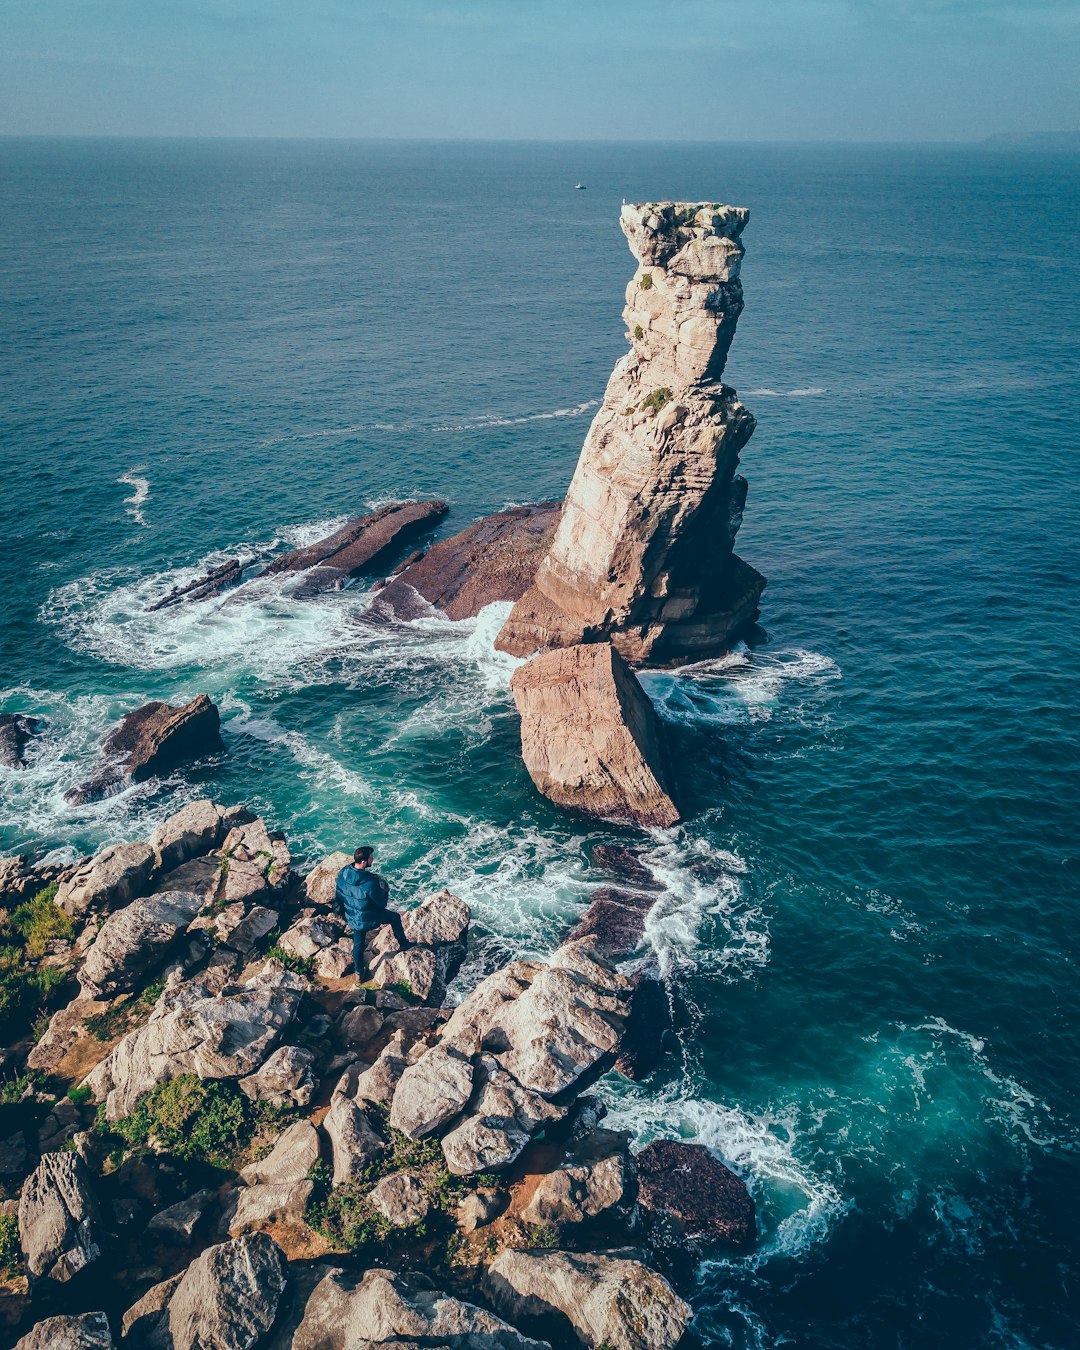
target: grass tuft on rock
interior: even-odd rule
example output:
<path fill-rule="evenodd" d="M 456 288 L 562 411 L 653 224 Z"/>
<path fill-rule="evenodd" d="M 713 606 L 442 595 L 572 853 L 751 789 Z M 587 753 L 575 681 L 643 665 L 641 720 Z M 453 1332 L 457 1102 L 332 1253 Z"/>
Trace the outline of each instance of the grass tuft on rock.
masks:
<path fill-rule="evenodd" d="M 673 399 L 673 390 L 669 387 L 662 387 L 655 390 L 643 399 L 641 407 L 658 411 Z"/>
<path fill-rule="evenodd" d="M 0 1277 L 10 1278 L 20 1272 L 22 1265 L 22 1253 L 19 1238 L 17 1217 L 13 1214 L 1 1214 L 0 1219 Z"/>
<path fill-rule="evenodd" d="M 9 1045 L 26 1033 L 34 1022 L 49 1005 L 55 992 L 67 979 L 66 968 L 37 964 L 46 953 L 49 943 L 55 939 L 70 939 L 74 934 L 74 926 L 70 918 L 53 903 L 58 887 L 53 883 L 19 905 L 13 913 L 0 915 L 0 1041 Z"/>

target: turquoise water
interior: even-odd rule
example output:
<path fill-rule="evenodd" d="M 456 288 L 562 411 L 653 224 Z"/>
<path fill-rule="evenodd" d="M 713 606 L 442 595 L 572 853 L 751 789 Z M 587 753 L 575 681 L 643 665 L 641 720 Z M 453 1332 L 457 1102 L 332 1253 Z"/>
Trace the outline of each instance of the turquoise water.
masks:
<path fill-rule="evenodd" d="M 437 494 L 453 504 L 447 531 L 501 505 L 561 495 L 612 363 L 625 348 L 618 314 L 632 261 L 615 223 L 622 198 L 708 198 L 748 205 L 746 304 L 727 374 L 760 421 L 742 465 L 752 487 L 738 550 L 769 577 L 759 641 L 724 661 L 646 681 L 675 738 L 689 816 L 683 828 L 644 840 L 651 866 L 670 888 L 650 923 L 650 942 L 692 1012 L 679 1053 L 648 1085 L 604 1084 L 614 1117 L 640 1136 L 677 1132 L 713 1145 L 751 1184 L 763 1223 L 757 1252 L 705 1268 L 695 1300 L 708 1343 L 744 1347 L 1076 1346 L 1080 998 L 1076 975 L 1075 451 L 1080 439 L 1077 158 L 952 149 L 678 146 L 534 146 L 0 141 L 0 442 L 4 451 L 2 708 L 44 714 L 50 727 L 24 772 L 0 770 L 0 850 L 80 851 L 143 834 L 164 811 L 197 794 L 250 802 L 285 830 L 301 860 L 367 839 L 403 898 L 444 881 L 470 901 L 485 935 L 469 974 L 514 953 L 550 950 L 599 882 L 588 846 L 627 834 L 578 824 L 535 796 L 519 761 L 507 682 L 513 663 L 491 649 L 501 616 L 376 629 L 360 621 L 369 598 L 361 588 L 303 604 L 267 590 L 148 616 L 145 602 L 236 551 L 317 538 L 340 519 L 386 499 Z M 81 809 L 62 801 L 117 715 L 147 698 L 183 699 L 205 690 L 222 705 L 226 754 L 187 773 Z"/>

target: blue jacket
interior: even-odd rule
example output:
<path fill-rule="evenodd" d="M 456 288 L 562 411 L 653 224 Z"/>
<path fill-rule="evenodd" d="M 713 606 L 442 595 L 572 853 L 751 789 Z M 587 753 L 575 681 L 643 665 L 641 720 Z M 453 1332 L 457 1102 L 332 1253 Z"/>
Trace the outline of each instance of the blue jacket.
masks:
<path fill-rule="evenodd" d="M 384 922 L 388 898 L 388 886 L 382 877 L 368 869 L 361 870 L 348 863 L 338 874 L 336 885 L 336 902 L 352 931 L 361 931 Z"/>

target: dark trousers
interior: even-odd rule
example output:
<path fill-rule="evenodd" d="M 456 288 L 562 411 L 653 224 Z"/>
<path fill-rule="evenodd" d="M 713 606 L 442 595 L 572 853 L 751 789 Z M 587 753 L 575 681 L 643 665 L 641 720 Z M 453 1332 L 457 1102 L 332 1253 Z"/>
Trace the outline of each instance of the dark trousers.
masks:
<path fill-rule="evenodd" d="M 404 931 L 400 914 L 395 910 L 387 908 L 385 918 L 367 928 L 354 930 L 353 956 L 355 973 L 362 979 L 365 973 L 365 962 L 364 957 L 366 937 L 368 933 L 388 924 L 399 947 L 406 948 L 409 943 Z"/>

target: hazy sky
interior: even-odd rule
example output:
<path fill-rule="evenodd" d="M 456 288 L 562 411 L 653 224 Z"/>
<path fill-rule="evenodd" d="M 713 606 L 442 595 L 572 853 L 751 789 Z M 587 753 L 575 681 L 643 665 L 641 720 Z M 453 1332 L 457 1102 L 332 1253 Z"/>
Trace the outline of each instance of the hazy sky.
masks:
<path fill-rule="evenodd" d="M 1080 128 L 1080 0 L 201 0 L 3 0 L 0 4 L 0 133 L 62 133 L 268 136 L 663 139 L 977 139 L 1001 131 Z"/>

